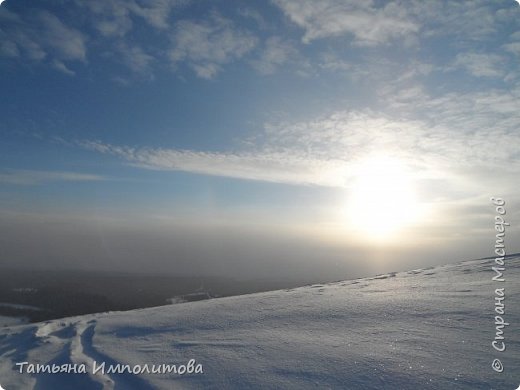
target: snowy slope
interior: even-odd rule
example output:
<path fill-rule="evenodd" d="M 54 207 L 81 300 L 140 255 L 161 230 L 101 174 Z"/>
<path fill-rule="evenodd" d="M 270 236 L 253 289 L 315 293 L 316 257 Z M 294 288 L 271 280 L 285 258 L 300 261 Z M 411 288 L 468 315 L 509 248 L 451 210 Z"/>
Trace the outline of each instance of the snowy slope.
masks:
<path fill-rule="evenodd" d="M 0 383 L 6 390 L 23 389 L 226 389 L 326 388 L 343 389 L 517 389 L 520 380 L 520 258 L 509 258 L 506 267 L 506 283 L 492 282 L 491 260 L 482 260 L 323 285 L 313 285 L 286 291 L 278 291 L 132 311 L 86 316 L 0 329 Z M 118 363 L 141 367 L 165 364 L 185 365 L 191 358 L 202 364 L 203 372 L 180 375 L 172 373 L 138 374 L 92 373 L 92 364 L 116 367 Z M 511 325 L 505 328 L 506 352 L 496 352 L 491 345 L 495 335 L 494 288 L 506 287 L 506 312 L 504 317 Z M 15 363 L 26 361 L 32 364 L 86 364 L 88 374 L 41 374 L 19 373 Z M 490 366 L 494 358 L 500 358 L 505 368 L 502 374 L 494 372 Z"/>

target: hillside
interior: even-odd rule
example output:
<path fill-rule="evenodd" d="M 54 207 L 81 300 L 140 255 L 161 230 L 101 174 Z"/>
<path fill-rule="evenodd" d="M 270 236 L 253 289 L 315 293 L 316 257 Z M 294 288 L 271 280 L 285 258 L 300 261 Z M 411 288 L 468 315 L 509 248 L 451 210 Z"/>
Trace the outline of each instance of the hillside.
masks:
<path fill-rule="evenodd" d="M 0 329 L 0 383 L 6 390 L 21 389 L 267 389 L 284 388 L 295 389 L 318 388 L 351 389 L 517 389 L 520 380 L 520 257 L 506 259 L 505 283 L 492 282 L 492 260 L 486 259 L 348 281 L 138 310 L 90 315 Z M 505 286 L 505 320 L 511 324 L 504 329 L 506 352 L 496 352 L 491 345 L 495 335 L 494 290 Z M 137 370 L 160 369 L 162 364 L 174 364 L 179 371 L 191 359 L 195 359 L 195 368 L 204 373 L 106 373 L 109 367 L 138 366 Z M 26 371 L 37 364 L 60 365 L 86 364 L 88 374 L 50 373 L 33 374 Z M 493 372 L 491 362 L 498 357 L 505 366 L 502 373 Z M 97 369 L 104 361 L 105 373 L 91 370 L 95 361 Z M 28 362 L 21 374 L 15 363 Z"/>

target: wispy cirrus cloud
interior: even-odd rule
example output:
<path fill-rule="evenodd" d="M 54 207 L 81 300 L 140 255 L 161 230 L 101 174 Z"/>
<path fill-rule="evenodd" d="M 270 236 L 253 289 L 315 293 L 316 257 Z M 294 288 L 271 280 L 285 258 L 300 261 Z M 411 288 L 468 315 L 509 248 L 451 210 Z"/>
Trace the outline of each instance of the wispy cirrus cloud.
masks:
<path fill-rule="evenodd" d="M 506 52 L 511 53 L 515 55 L 520 56 L 520 31 L 518 31 L 510 35 L 511 42 L 502 45 L 502 50 L 503 48 Z"/>
<path fill-rule="evenodd" d="M 142 22 L 155 33 L 167 34 L 171 28 L 171 15 L 174 10 L 188 4 L 189 0 L 162 0 L 151 2 L 146 5 L 134 0 L 127 1 L 119 0 L 93 0 L 88 2 L 78 1 L 78 6 L 87 10 L 88 19 L 102 38 L 97 40 L 112 46 L 112 52 L 116 54 L 113 58 L 136 74 L 147 75 L 149 79 L 153 79 L 153 70 L 151 65 L 155 62 L 162 60 L 157 53 L 158 49 L 155 45 L 144 45 L 141 40 L 129 37 L 135 26 Z"/>
<path fill-rule="evenodd" d="M 388 3 L 382 7 L 376 7 L 373 1 L 365 1 L 361 2 L 350 0 L 345 1 L 333 0 L 314 1 L 310 0 L 274 0 L 275 4 L 280 7 L 292 22 L 304 29 L 303 42 L 308 43 L 319 38 L 334 37 L 349 34 L 353 37 L 354 43 L 363 46 L 372 46 L 390 41 L 395 39 L 402 38 L 409 34 L 418 32 L 420 26 L 408 16 L 406 9 L 401 3 L 393 2 Z"/>
<path fill-rule="evenodd" d="M 515 5 L 481 0 L 455 2 L 443 0 L 420 1 L 416 0 L 387 2 L 344 0 L 272 0 L 277 8 L 247 7 L 231 11 L 217 2 L 212 10 L 197 13 L 197 3 L 190 0 L 159 0 L 151 2 L 139 0 L 75 0 L 62 10 L 43 9 L 45 2 L 37 2 L 25 12 L 5 6 L 0 9 L 0 57 L 45 64 L 71 76 L 83 66 L 105 64 L 107 58 L 128 70 L 130 75 L 115 75 L 120 80 L 145 75 L 150 81 L 159 67 L 174 64 L 169 68 L 180 73 L 186 68 L 200 78 L 212 79 L 234 62 L 250 65 L 261 74 L 271 74 L 282 68 L 295 67 L 298 63 L 315 64 L 317 69 L 351 74 L 354 78 L 377 73 L 374 69 L 367 70 L 367 65 L 377 63 L 383 57 L 392 57 L 372 51 L 375 46 L 399 44 L 417 51 L 404 53 L 398 60 L 407 61 L 423 49 L 430 51 L 443 50 L 436 66 L 464 68 L 477 77 L 507 77 L 506 82 L 519 77 L 500 69 L 501 57 L 520 53 L 518 35 L 508 33 L 519 29 Z M 289 22 L 301 28 L 297 34 L 288 24 L 280 23 L 275 11 L 285 14 Z M 346 45 L 355 46 L 356 53 L 347 53 L 337 49 Z M 301 43 L 324 44 L 321 49 L 311 50 Z M 488 55 L 471 51 L 475 43 L 483 43 L 477 47 Z M 511 42 L 503 43 L 506 32 L 510 37 Z M 335 53 L 337 58 L 324 54 L 328 50 Z"/>
<path fill-rule="evenodd" d="M 133 72 L 142 73 L 152 71 L 149 66 L 156 57 L 143 48 L 142 40 L 130 40 L 128 35 L 140 21 L 153 30 L 166 34 L 171 28 L 170 17 L 173 10 L 188 3 L 188 0 L 159 0 L 145 5 L 135 0 L 124 1 L 120 0 L 87 1 L 75 1 L 68 6 L 68 16 L 81 14 L 81 18 L 66 19 L 61 15 L 37 8 L 37 4 L 30 12 L 20 13 L 11 12 L 3 7 L 0 11 L 0 19 L 3 27 L 0 31 L 0 56 L 12 59 L 24 59 L 40 63 L 46 63 L 55 69 L 70 75 L 76 74 L 70 65 L 74 62 L 87 63 L 89 44 L 96 46 L 97 51 L 102 53 L 106 57 L 113 52 L 118 54 L 114 58 Z M 94 33 L 85 28 L 85 24 L 78 23 L 79 19 L 94 27 Z"/>
<path fill-rule="evenodd" d="M 0 171 L 0 183 L 16 185 L 36 185 L 50 182 L 65 181 L 100 181 L 108 179 L 104 176 L 99 175 L 73 172 L 49 171 L 27 170 L 13 170 L 4 170 Z"/>
<path fill-rule="evenodd" d="M 172 63 L 175 67 L 184 62 L 201 78 L 211 79 L 220 71 L 222 66 L 242 57 L 257 45 L 257 37 L 247 31 L 237 28 L 232 21 L 214 13 L 209 20 L 202 21 L 182 20 L 177 23 L 172 38 L 173 45 L 169 55 Z"/>
<path fill-rule="evenodd" d="M 438 127 L 448 129 L 454 134 L 469 135 L 497 131 L 508 136 L 513 140 L 518 139 L 517 130 L 520 125 L 520 112 L 516 109 L 520 103 L 520 90 L 519 86 L 506 89 L 492 88 L 480 91 L 462 92 L 453 91 L 440 95 L 435 95 L 418 85 L 414 85 L 410 94 L 405 93 L 410 90 L 388 90 L 381 100 L 388 106 L 388 110 L 399 110 L 403 116 L 416 118 L 420 118 L 429 127 Z M 503 138 L 489 138 L 495 140 L 503 140 Z"/>
<path fill-rule="evenodd" d="M 1 10 L 0 19 L 6 28 L 0 30 L 1 47 L 0 54 L 10 58 L 22 58 L 37 62 L 48 61 L 55 69 L 71 74 L 75 73 L 67 67 L 66 62 L 74 61 L 85 62 L 87 57 L 87 36 L 78 30 L 66 24 L 53 14 L 47 11 L 39 11 L 24 17 L 5 10 Z"/>
<path fill-rule="evenodd" d="M 509 43 L 504 45 L 503 48 L 507 51 L 509 52 L 517 55 L 520 56 L 520 42 L 512 42 L 514 43 Z"/>
<path fill-rule="evenodd" d="M 507 62 L 504 58 L 496 54 L 465 52 L 457 54 L 453 66 L 456 68 L 462 68 L 466 70 L 475 77 L 500 77 L 504 75 L 504 66 Z"/>
<path fill-rule="evenodd" d="M 126 65 L 130 69 L 134 72 L 139 73 L 150 73 L 152 63 L 155 61 L 155 57 L 146 52 L 143 48 L 138 45 L 130 45 L 123 41 L 115 45 L 116 52 L 119 54 L 120 61 Z"/>
<path fill-rule="evenodd" d="M 300 56 L 298 51 L 292 43 L 279 37 L 274 36 L 267 39 L 261 52 L 258 58 L 251 62 L 253 68 L 262 74 L 272 74 L 280 67 L 295 60 Z"/>
<path fill-rule="evenodd" d="M 509 23 L 514 23 L 516 18 L 515 11 L 515 4 L 492 2 L 484 0 L 462 1 L 430 0 L 432 1 L 411 0 L 407 5 L 408 12 L 422 25 L 422 39 L 427 40 L 444 36 L 450 36 L 451 40 L 444 42 L 449 46 L 467 47 L 468 43 L 472 44 L 479 41 L 485 42 L 494 39 L 499 32 L 500 26 Z"/>
<path fill-rule="evenodd" d="M 99 141 L 80 141 L 76 143 L 83 148 L 101 153 L 113 155 L 123 159 L 132 165 L 146 169 L 180 171 L 201 174 L 249 180 L 254 180 L 278 183 L 340 187 L 344 185 L 344 176 L 342 172 L 345 168 L 343 162 L 338 160 L 313 158 L 296 152 L 265 150 L 253 152 L 214 152 L 145 147 L 141 148 L 136 148 L 106 144 Z"/>
<path fill-rule="evenodd" d="M 397 158 L 409 166 L 417 180 L 465 180 L 472 175 L 481 186 L 483 180 L 494 181 L 492 170 L 501 170 L 503 178 L 520 173 L 520 161 L 517 154 L 520 149 L 520 137 L 515 129 L 520 125 L 520 115 L 517 110 L 520 94 L 517 90 L 509 93 L 496 91 L 465 95 L 452 93 L 436 98 L 430 97 L 419 87 L 397 96 L 387 96 L 388 113 L 398 106 L 399 116 L 371 110 L 355 111 L 339 111 L 307 121 L 272 122 L 265 125 L 264 134 L 246 150 L 235 152 L 215 152 L 143 147 L 134 148 L 95 141 L 82 141 L 78 144 L 85 149 L 116 156 L 133 165 L 148 169 L 181 171 L 234 178 L 282 183 L 339 187 L 348 187 L 357 163 L 373 155 L 385 155 Z M 504 189 L 512 184 L 504 182 Z"/>
<path fill-rule="evenodd" d="M 176 8 L 189 3 L 189 0 L 158 0 L 149 2 L 145 5 L 134 0 L 91 0 L 87 2 L 81 1 L 76 2 L 78 6 L 87 8 L 92 15 L 91 19 L 96 29 L 103 35 L 107 37 L 121 37 L 127 34 L 134 26 L 134 18 L 141 19 L 154 28 L 159 29 L 168 29 L 171 12 Z"/>
<path fill-rule="evenodd" d="M 310 121 L 291 124 L 277 124 L 270 129 L 269 149 L 283 145 L 290 150 L 305 151 L 306 155 L 321 159 L 329 158 L 345 162 L 346 166 L 373 154 L 386 154 L 400 159 L 413 168 L 419 178 L 441 178 L 443 173 L 456 174 L 473 172 L 477 177 L 483 170 L 499 169 L 503 172 L 520 173 L 520 162 L 517 157 L 520 149 L 520 136 L 513 128 L 515 122 L 503 123 L 499 126 L 474 125 L 477 121 L 482 121 L 481 114 L 474 120 L 469 113 L 473 111 L 474 107 L 464 107 L 464 103 L 459 108 L 461 112 L 447 111 L 449 106 L 455 102 L 442 102 L 435 100 L 424 103 L 431 111 L 431 118 L 397 118 L 387 114 L 369 111 L 359 112 L 339 112 Z M 482 95 L 482 101 L 476 104 L 499 104 L 495 96 L 488 96 L 486 101 Z M 441 110 L 452 117 L 439 120 L 435 116 L 435 111 L 440 117 Z"/>

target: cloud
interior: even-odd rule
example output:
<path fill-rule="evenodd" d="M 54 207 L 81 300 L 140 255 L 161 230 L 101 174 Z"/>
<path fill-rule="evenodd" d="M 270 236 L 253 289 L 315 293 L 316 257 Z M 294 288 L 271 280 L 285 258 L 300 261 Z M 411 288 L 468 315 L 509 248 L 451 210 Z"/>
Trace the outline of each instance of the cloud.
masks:
<path fill-rule="evenodd" d="M 172 10 L 175 8 L 186 5 L 190 0 L 154 0 L 153 2 L 149 2 L 147 7 L 140 6 L 137 2 L 129 2 L 125 0 L 125 3 L 129 4 L 129 7 L 134 14 L 142 18 L 150 25 L 158 29 L 169 29 L 169 18 Z"/>
<path fill-rule="evenodd" d="M 254 69 L 255 69 L 262 74 L 272 74 L 281 66 L 295 60 L 299 55 L 298 50 L 289 42 L 275 36 L 267 39 L 258 59 L 252 61 L 251 63 Z"/>
<path fill-rule="evenodd" d="M 423 30 L 423 38 L 428 38 L 444 36 L 451 36 L 450 41 L 444 42 L 450 46 L 466 46 L 468 42 L 483 41 L 490 39 L 497 33 L 497 27 L 503 23 L 499 19 L 499 13 L 496 9 L 496 4 L 485 0 L 459 1 L 432 0 L 427 2 L 419 0 L 413 0 L 407 5 L 408 10 L 418 21 L 421 25 Z M 512 20 L 512 15 L 506 16 L 507 19 Z M 512 14 L 509 8 L 507 14 Z"/>
<path fill-rule="evenodd" d="M 96 30 L 102 37 L 101 42 L 112 47 L 111 51 L 117 55 L 113 57 L 135 73 L 148 76 L 148 79 L 153 79 L 153 73 L 152 64 L 160 60 L 157 47 L 153 45 L 147 45 L 148 50 L 143 49 L 144 46 L 141 41 L 130 34 L 133 30 L 135 21 L 142 21 L 157 33 L 167 33 L 170 29 L 170 18 L 173 10 L 188 3 L 184 0 L 158 0 L 142 6 L 140 2 L 133 0 L 92 0 L 88 2 L 78 1 L 78 6 L 88 10 L 87 15 Z"/>
<path fill-rule="evenodd" d="M 88 44 L 95 45 L 99 53 L 118 53 L 117 61 L 124 63 L 130 70 L 139 73 L 151 73 L 150 65 L 155 59 L 152 55 L 144 50 L 140 40 L 130 39 L 128 35 L 134 27 L 134 20 L 141 20 L 154 30 L 166 34 L 170 28 L 170 17 L 173 9 L 189 2 L 184 0 L 157 0 L 146 5 L 134 0 L 92 0 L 71 2 L 64 14 L 53 13 L 35 8 L 19 14 L 0 8 L 0 20 L 2 24 L 0 31 L 0 56 L 11 59 L 28 60 L 46 63 L 55 69 L 69 75 L 76 74 L 70 67 L 70 62 L 87 62 Z M 96 33 L 87 35 L 84 21 L 91 23 Z M 63 15 L 71 15 L 71 19 L 65 20 Z"/>
<path fill-rule="evenodd" d="M 357 65 L 343 59 L 335 53 L 331 52 L 326 52 L 321 55 L 318 63 L 318 67 L 325 70 L 337 72 L 346 72 L 351 75 L 356 72 L 356 66 Z"/>
<path fill-rule="evenodd" d="M 86 46 L 85 44 L 86 38 L 82 33 L 75 29 L 68 27 L 55 16 L 48 12 L 41 12 L 39 19 L 41 20 L 43 29 L 39 32 L 43 37 L 43 41 L 57 52 L 57 57 L 66 60 L 75 60 L 84 61 L 86 58 Z"/>
<path fill-rule="evenodd" d="M 381 56 L 377 51 L 364 51 L 358 56 L 346 56 L 342 55 L 340 50 L 326 50 L 317 57 L 316 63 L 316 67 L 323 71 L 341 74 L 361 86 L 366 90 L 375 90 L 388 88 L 397 84 L 401 86 L 416 78 L 420 78 L 432 72 L 435 68 L 433 65 L 414 60 L 414 56 L 406 56 L 395 58 L 391 58 L 388 56 Z"/>
<path fill-rule="evenodd" d="M 467 177 L 484 178 L 490 183 L 495 181 L 493 170 L 500 170 L 502 178 L 520 173 L 520 161 L 517 157 L 520 149 L 520 137 L 516 130 L 520 125 L 520 116 L 518 110 L 520 91 L 514 91 L 509 95 L 497 91 L 473 94 L 449 94 L 436 98 L 428 97 L 421 89 L 413 88 L 399 96 L 397 115 L 369 110 L 357 111 L 339 111 L 307 121 L 266 123 L 264 134 L 246 150 L 238 152 L 214 152 L 160 148 L 133 148 L 108 144 L 97 141 L 83 141 L 79 144 L 84 148 L 120 157 L 132 165 L 148 169 L 181 171 L 242 179 L 267 181 L 280 183 L 343 187 L 347 187 L 354 176 L 356 163 L 374 155 L 384 155 L 401 160 L 413 171 L 416 180 L 467 181 Z M 388 100 L 388 111 L 393 112 L 395 101 Z M 480 187 L 483 180 L 476 180 Z"/>
<path fill-rule="evenodd" d="M 305 33 L 302 39 L 305 44 L 317 39 L 340 36 L 348 34 L 354 37 L 354 43 L 363 46 L 372 46 L 388 42 L 418 32 L 419 28 L 418 24 L 411 19 L 403 6 L 396 2 L 391 2 L 382 7 L 375 7 L 373 1 L 333 0 L 314 1 L 310 0 L 274 0 L 275 4 L 280 7 L 292 22 L 304 29 Z"/>
<path fill-rule="evenodd" d="M 86 62 L 87 50 L 86 45 L 87 37 L 78 30 L 67 25 L 56 16 L 46 11 L 38 11 L 23 17 L 16 15 L 7 18 L 2 12 L 2 18 L 6 23 L 0 33 L 0 37 L 2 41 L 0 52 L 3 56 L 14 58 L 25 58 L 34 61 L 42 61 L 52 57 L 51 64 L 59 70 L 66 71 L 67 67 L 63 62 L 70 61 Z"/>
<path fill-rule="evenodd" d="M 520 112 L 516 109 L 520 104 L 520 89 L 516 87 L 507 90 L 493 89 L 469 93 L 453 92 L 438 96 L 432 96 L 420 88 L 414 88 L 412 94 L 390 94 L 381 103 L 386 105 L 388 112 L 399 112 L 401 117 L 421 122 L 420 130 L 411 135 L 404 134 L 394 141 L 400 150 L 410 150 L 409 157 L 413 156 L 422 163 L 424 173 L 434 167 L 439 173 L 438 177 L 444 180 L 443 185 L 434 187 L 438 190 L 448 184 L 462 188 L 472 188 L 472 196 L 488 192 L 498 191 L 503 194 L 515 192 L 514 184 L 520 172 L 520 162 L 518 151 L 520 147 L 520 136 L 517 129 L 520 125 Z"/>
<path fill-rule="evenodd" d="M 101 34 L 107 37 L 121 37 L 126 35 L 133 27 L 133 18 L 137 17 L 143 20 L 149 25 L 157 29 L 168 29 L 169 25 L 169 20 L 172 10 L 177 7 L 187 4 L 188 0 L 156 0 L 152 2 L 148 2 L 147 6 L 143 6 L 138 2 L 134 0 L 90 0 L 87 2 L 77 1 L 78 6 L 85 7 L 90 11 L 94 25 Z"/>
<path fill-rule="evenodd" d="M 240 8 L 236 11 L 240 16 L 244 18 L 253 20 L 257 25 L 260 29 L 267 29 L 269 24 L 268 23 L 262 15 L 261 13 L 256 10 L 252 8 L 246 8 Z"/>
<path fill-rule="evenodd" d="M 105 176 L 72 172 L 43 171 L 29 170 L 5 170 L 0 172 L 0 183 L 19 185 L 36 185 L 49 182 L 64 181 L 95 181 L 106 180 Z"/>
<path fill-rule="evenodd" d="M 53 67 L 58 70 L 70 76 L 74 76 L 75 74 L 75 72 L 68 68 L 63 62 L 58 60 L 54 60 L 53 63 Z"/>
<path fill-rule="evenodd" d="M 7 57 L 15 58 L 20 56 L 20 51 L 16 43 L 15 42 L 4 39 L 5 35 L 6 34 L 0 31 L 0 36 L 2 36 L 2 39 L 0 43 L 0 56 Z"/>
<path fill-rule="evenodd" d="M 497 131 L 509 136 L 511 141 L 517 140 L 516 132 L 520 124 L 520 112 L 516 109 L 520 103 L 520 86 L 505 89 L 491 89 L 480 91 L 474 91 L 466 93 L 452 92 L 437 96 L 432 96 L 422 89 L 415 94 L 411 100 L 402 95 L 389 94 L 385 103 L 388 105 L 388 110 L 399 110 L 402 116 L 420 118 L 427 126 L 451 129 L 452 134 L 474 135 L 488 132 Z M 505 140 L 502 138 L 491 138 L 487 141 L 496 140 Z"/>
<path fill-rule="evenodd" d="M 520 42 L 514 42 L 510 43 L 503 45 L 503 47 L 505 50 L 518 56 L 520 56 Z"/>
<path fill-rule="evenodd" d="M 257 38 L 247 31 L 238 29 L 231 21 L 214 13 L 209 20 L 197 22 L 188 20 L 182 20 L 177 23 L 172 38 L 173 46 L 169 54 L 171 62 L 176 65 L 184 61 L 199 77 L 209 79 L 214 77 L 221 69 L 222 65 L 229 63 L 242 57 L 248 52 L 254 48 L 257 43 Z"/>
<path fill-rule="evenodd" d="M 500 77 L 504 74 L 502 67 L 506 62 L 504 58 L 495 54 L 488 54 L 467 52 L 457 54 L 454 63 L 454 67 L 465 69 L 474 76 L 479 77 Z"/>
<path fill-rule="evenodd" d="M 123 2 L 113 1 L 99 2 L 101 1 L 91 1 L 87 2 L 81 2 L 79 4 L 87 7 L 96 17 L 91 19 L 95 27 L 100 34 L 106 37 L 121 37 L 125 35 L 133 28 L 133 24 L 128 7 Z"/>
<path fill-rule="evenodd" d="M 116 49 L 119 54 L 119 60 L 125 64 L 133 71 L 137 73 L 150 73 L 151 64 L 154 62 L 155 58 L 151 55 L 145 52 L 140 46 L 136 45 L 129 45 L 125 42 L 121 42 L 116 45 Z"/>
<path fill-rule="evenodd" d="M 198 77 L 209 79 L 216 77 L 228 64 L 241 60 L 263 74 L 270 74 L 288 63 L 314 65 L 312 74 L 321 69 L 341 72 L 356 80 L 378 77 L 384 61 L 404 62 L 413 57 L 424 58 L 428 50 L 431 59 L 446 62 L 432 65 L 464 68 L 477 77 L 504 77 L 505 81 L 518 80 L 518 72 L 505 68 L 498 56 L 520 53 L 518 33 L 510 34 L 511 43 L 502 42 L 506 32 L 518 30 L 517 12 L 506 3 L 481 0 L 453 2 L 440 0 L 423 1 L 411 0 L 405 3 L 400 1 L 310 0 L 272 0 L 280 14 L 285 14 L 288 20 L 301 28 L 301 37 L 304 44 L 322 40 L 321 46 L 299 47 L 293 40 L 280 38 L 292 34 L 291 26 L 279 26 L 279 14 L 267 19 L 263 7 L 243 7 L 231 11 L 225 7 L 218 11 L 200 13 L 197 3 L 189 0 L 75 0 L 58 12 L 41 11 L 43 4 L 35 2 L 32 8 L 16 13 L 4 7 L 0 10 L 0 56 L 15 61 L 28 60 L 45 64 L 70 76 L 81 69 L 73 62 L 93 64 L 98 57 L 125 65 L 133 74 L 115 76 L 130 81 L 132 77 L 146 75 L 152 80 L 155 68 L 171 62 L 174 72 L 188 66 Z M 409 49 L 412 44 L 415 52 L 403 52 L 402 56 L 388 56 L 372 47 L 399 42 Z M 477 43 L 479 50 L 494 47 L 497 53 L 486 56 L 470 50 Z M 351 51 L 346 52 L 340 48 L 344 42 L 351 43 Z"/>
<path fill-rule="evenodd" d="M 101 153 L 114 155 L 124 159 L 132 165 L 146 169 L 180 171 L 209 175 L 289 184 L 315 185 L 339 187 L 343 185 L 343 177 L 340 172 L 344 169 L 343 162 L 330 159 L 314 159 L 295 153 L 269 151 L 233 153 L 225 153 L 157 148 L 132 148 L 107 144 L 97 141 L 82 141 L 77 143 L 83 148 Z"/>

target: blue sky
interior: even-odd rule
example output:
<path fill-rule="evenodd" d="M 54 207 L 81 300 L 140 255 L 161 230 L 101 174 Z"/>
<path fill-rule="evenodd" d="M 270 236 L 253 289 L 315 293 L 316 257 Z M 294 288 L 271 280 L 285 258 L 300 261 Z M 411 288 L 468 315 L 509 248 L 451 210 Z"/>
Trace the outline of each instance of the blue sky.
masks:
<path fill-rule="evenodd" d="M 331 274 L 356 270 L 358 258 L 374 259 L 373 269 L 399 268 L 408 264 L 440 262 L 492 254 L 493 237 L 491 196 L 501 196 L 507 200 L 511 251 L 518 251 L 518 229 L 514 227 L 520 204 L 515 184 L 520 172 L 520 6 L 514 1 L 389 1 L 309 0 L 239 1 L 139 0 L 43 1 L 6 0 L 0 8 L 0 207 L 5 261 L 13 264 L 108 265 L 140 270 L 144 261 L 131 247 L 148 248 L 146 261 L 160 269 L 193 272 L 209 266 L 214 272 L 239 268 L 242 274 L 299 268 L 311 275 L 326 268 Z M 49 226 L 44 245 L 36 227 L 43 221 Z M 134 238 L 120 238 L 129 228 L 137 229 Z M 73 256 L 87 245 L 92 253 Z M 142 243 L 157 237 L 156 246 Z"/>

